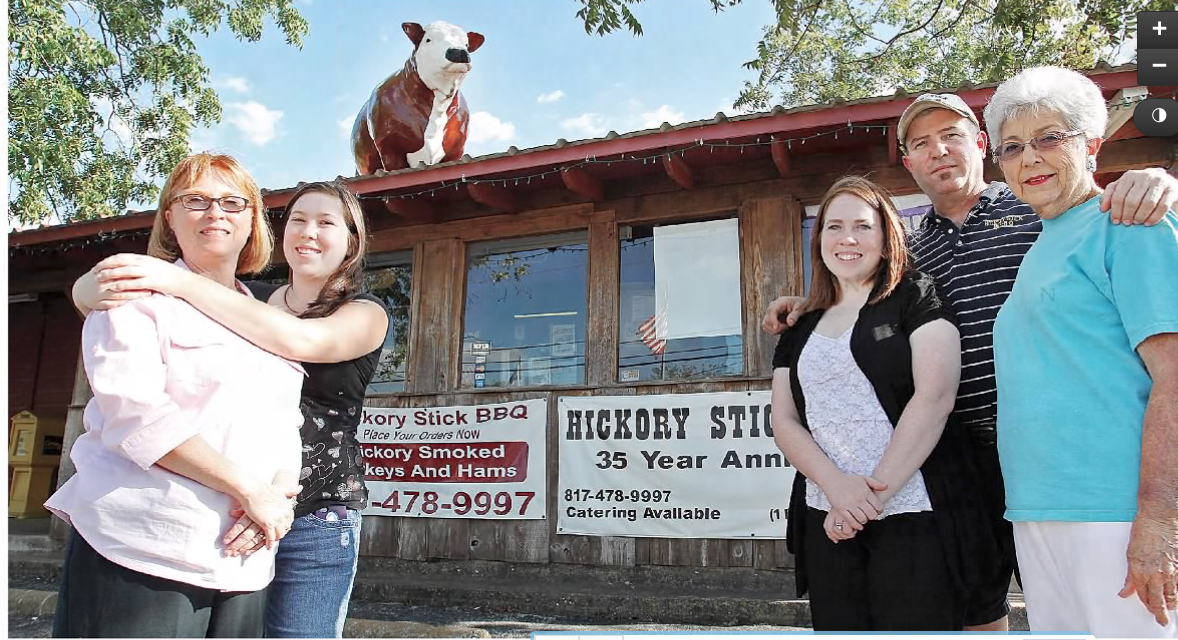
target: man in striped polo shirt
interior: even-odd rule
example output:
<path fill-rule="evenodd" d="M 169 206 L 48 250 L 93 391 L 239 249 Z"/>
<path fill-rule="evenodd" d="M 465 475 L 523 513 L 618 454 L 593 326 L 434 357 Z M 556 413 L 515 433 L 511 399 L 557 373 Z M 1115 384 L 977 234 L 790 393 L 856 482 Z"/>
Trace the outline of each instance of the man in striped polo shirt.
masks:
<path fill-rule="evenodd" d="M 1005 499 L 995 442 L 996 408 L 992 332 L 997 312 L 1010 293 L 1021 261 L 1042 229 L 1040 218 L 1002 182 L 986 183 L 982 175 L 988 140 L 971 108 L 953 94 L 924 94 L 917 98 L 900 117 L 897 131 L 905 166 L 932 204 L 932 209 L 908 240 L 915 268 L 932 276 L 955 311 L 961 336 L 962 370 L 957 402 L 954 411 L 961 424 L 972 432 L 979 465 L 986 477 L 987 503 L 992 508 L 1002 560 L 994 581 L 967 596 L 966 631 L 1004 631 L 1009 630 L 1007 592 L 1016 562 L 1011 524 L 1003 518 Z M 1106 188 L 1100 207 L 1110 213 L 1110 223 L 1155 224 L 1178 200 L 1178 181 L 1160 169 L 1129 171 Z M 784 322 L 781 317 L 794 309 L 801 298 L 783 297 L 771 303 L 762 325 L 766 332 L 778 334 L 797 319 L 792 315 Z"/>

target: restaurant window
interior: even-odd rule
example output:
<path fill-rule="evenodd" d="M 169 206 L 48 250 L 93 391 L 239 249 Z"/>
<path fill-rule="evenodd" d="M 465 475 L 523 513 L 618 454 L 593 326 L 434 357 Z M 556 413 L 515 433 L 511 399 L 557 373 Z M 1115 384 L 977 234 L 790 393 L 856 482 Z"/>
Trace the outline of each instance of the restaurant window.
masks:
<path fill-rule="evenodd" d="M 656 380 L 680 380 L 743 375 L 743 355 L 738 218 L 730 218 L 679 224 L 623 226 L 619 228 L 620 244 L 619 337 L 618 381 L 625 382 Z"/>
<path fill-rule="evenodd" d="M 525 387 L 584 384 L 588 262 L 587 232 L 582 231 L 564 234 L 468 244 L 464 330 L 462 352 L 461 387 L 466 388 L 501 387 Z"/>
<path fill-rule="evenodd" d="M 384 303 L 390 314 L 390 325 L 373 378 L 366 391 L 366 395 L 400 392 L 404 391 L 408 356 L 409 320 L 412 267 L 412 251 L 377 254 L 368 259 L 363 278 L 363 289 L 378 298 Z"/>

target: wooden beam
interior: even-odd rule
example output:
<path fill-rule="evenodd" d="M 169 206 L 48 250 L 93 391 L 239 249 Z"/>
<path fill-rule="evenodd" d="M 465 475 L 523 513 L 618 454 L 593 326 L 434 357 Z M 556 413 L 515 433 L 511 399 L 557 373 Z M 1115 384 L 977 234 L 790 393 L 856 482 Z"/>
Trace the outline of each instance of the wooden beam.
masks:
<path fill-rule="evenodd" d="M 1118 140 L 1102 145 L 1097 158 L 1098 171 L 1102 173 L 1115 172 L 1151 167 L 1169 167 L 1173 159 L 1173 145 L 1167 138 L 1138 138 L 1130 140 Z"/>
<path fill-rule="evenodd" d="M 10 272 L 9 287 L 9 294 L 26 293 L 42 293 L 56 291 L 69 290 L 77 279 L 89 270 L 83 266 L 73 266 L 61 269 L 28 271 L 15 269 Z"/>
<path fill-rule="evenodd" d="M 898 134 L 897 125 L 889 125 L 887 132 L 887 142 L 888 164 L 893 165 L 898 164 L 899 160 L 899 142 L 897 138 Z"/>
<path fill-rule="evenodd" d="M 384 203 L 387 210 L 394 215 L 411 223 L 427 223 L 436 221 L 437 213 L 433 204 L 422 197 L 412 198 L 400 198 L 392 196 Z"/>
<path fill-rule="evenodd" d="M 403 226 L 374 232 L 369 250 L 373 252 L 412 250 L 417 243 L 442 238 L 456 238 L 468 243 L 506 237 L 555 233 L 586 228 L 585 221 L 595 206 L 591 203 L 578 203 L 569 205 L 458 220 L 448 220 L 439 223 Z"/>
<path fill-rule="evenodd" d="M 771 155 L 778 172 L 782 178 L 788 177 L 790 170 L 790 154 L 786 142 L 781 140 L 776 140 L 771 145 Z"/>
<path fill-rule="evenodd" d="M 561 177 L 564 184 L 569 190 L 595 202 L 600 202 L 604 200 L 604 186 L 602 181 L 580 168 L 569 168 L 561 171 Z"/>
<path fill-rule="evenodd" d="M 498 187 L 483 183 L 468 183 L 467 188 L 471 199 L 490 208 L 506 212 L 518 211 L 522 208 L 517 197 L 505 187 Z"/>
<path fill-rule="evenodd" d="M 685 189 L 692 189 L 694 186 L 694 174 L 692 169 L 682 157 L 676 155 L 672 152 L 668 152 L 662 156 L 662 164 L 669 177 L 670 177 L 681 187 Z"/>
<path fill-rule="evenodd" d="M 1146 137 L 1136 126 L 1134 121 L 1130 120 L 1122 125 L 1119 129 L 1104 140 L 1104 145 L 1114 141 Z"/>

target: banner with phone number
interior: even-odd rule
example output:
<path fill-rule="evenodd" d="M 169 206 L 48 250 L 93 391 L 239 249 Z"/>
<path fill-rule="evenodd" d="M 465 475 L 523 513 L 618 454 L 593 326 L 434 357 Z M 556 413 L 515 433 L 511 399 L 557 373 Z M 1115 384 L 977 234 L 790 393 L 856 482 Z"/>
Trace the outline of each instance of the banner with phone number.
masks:
<path fill-rule="evenodd" d="M 370 502 L 363 515 L 447 518 L 514 519 L 544 519 L 546 502 L 545 483 L 547 399 L 488 405 L 398 409 L 365 407 L 358 432 Z"/>
<path fill-rule="evenodd" d="M 563 397 L 559 399 L 559 476 L 557 486 L 557 532 L 566 534 L 681 538 L 784 539 L 794 469 L 775 444 L 771 422 L 770 391 L 758 391 L 636 396 Z"/>

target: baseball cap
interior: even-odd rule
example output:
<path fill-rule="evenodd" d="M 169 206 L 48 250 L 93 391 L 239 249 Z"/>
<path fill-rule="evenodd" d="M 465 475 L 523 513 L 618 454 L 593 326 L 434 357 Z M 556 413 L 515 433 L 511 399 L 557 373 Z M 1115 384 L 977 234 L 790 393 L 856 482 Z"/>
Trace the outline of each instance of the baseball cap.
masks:
<path fill-rule="evenodd" d="M 981 130 L 980 124 L 974 113 L 962 99 L 954 94 L 933 94 L 927 93 L 919 96 L 907 107 L 900 117 L 897 130 L 899 144 L 903 147 L 908 127 L 916 117 L 930 109 L 941 108 L 950 110 L 968 119 Z"/>

